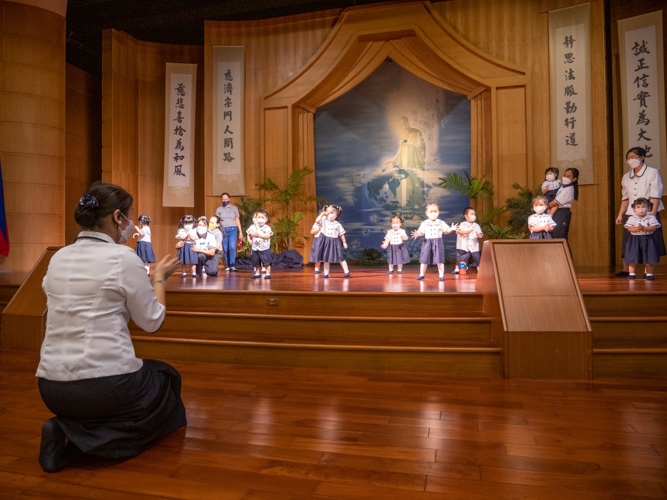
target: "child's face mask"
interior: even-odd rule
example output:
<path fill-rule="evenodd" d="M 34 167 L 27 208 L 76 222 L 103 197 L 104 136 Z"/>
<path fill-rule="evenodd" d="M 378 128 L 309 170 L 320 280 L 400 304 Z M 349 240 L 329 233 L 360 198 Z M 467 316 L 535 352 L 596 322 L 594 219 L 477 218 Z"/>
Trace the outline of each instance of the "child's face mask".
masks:
<path fill-rule="evenodd" d="M 335 221 L 336 217 L 336 214 L 332 213 L 331 213 L 327 215 L 328 219 L 328 220 L 333 221 L 331 222 Z"/>
<path fill-rule="evenodd" d="M 534 211 L 538 214 L 543 214 L 546 210 L 546 206 L 544 205 L 535 205 L 533 208 Z"/>
<path fill-rule="evenodd" d="M 551 173 L 548 173 L 546 176 L 546 180 L 550 182 L 553 182 L 555 179 L 555 174 Z"/>
<path fill-rule="evenodd" d="M 637 215 L 641 217 L 645 217 L 648 212 L 648 211 L 647 207 L 636 207 L 634 210 Z"/>
<path fill-rule="evenodd" d="M 257 217 L 256 220 L 257 225 L 258 225 L 261 227 L 266 224 L 267 220 L 263 217 Z"/>
<path fill-rule="evenodd" d="M 430 220 L 434 221 L 438 218 L 439 214 L 439 212 L 429 212 L 427 215 Z"/>
<path fill-rule="evenodd" d="M 392 223 L 392 228 L 394 231 L 398 231 L 399 230 L 401 226 L 400 223 Z"/>
<path fill-rule="evenodd" d="M 187 231 L 192 230 L 193 226 L 193 224 L 185 224 L 184 227 L 184 229 L 189 230 Z"/>
<path fill-rule="evenodd" d="M 470 222 L 475 222 L 476 220 L 476 215 L 474 214 L 470 214 L 472 215 L 468 215 L 467 218 Z"/>

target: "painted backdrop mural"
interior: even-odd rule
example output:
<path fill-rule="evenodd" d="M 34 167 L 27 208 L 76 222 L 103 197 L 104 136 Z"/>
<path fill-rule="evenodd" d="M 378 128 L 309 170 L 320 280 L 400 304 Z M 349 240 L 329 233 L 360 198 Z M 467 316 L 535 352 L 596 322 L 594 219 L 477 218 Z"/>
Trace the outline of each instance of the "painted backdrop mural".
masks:
<path fill-rule="evenodd" d="M 449 223 L 463 221 L 462 211 L 469 203 L 469 199 L 453 191 L 440 188 L 438 179 L 448 172 L 470 173 L 470 143 L 471 139 L 470 104 L 466 96 L 445 90 L 421 79 L 392 62 L 385 62 L 359 85 L 339 98 L 317 109 L 315 117 L 316 190 L 318 195 L 343 208 L 340 221 L 345 229 L 348 246 L 345 257 L 357 260 L 366 246 L 379 249 L 392 216 L 399 213 L 404 219 L 408 234 L 425 219 L 426 203 L 437 202 L 441 212 L 440 218 Z M 455 257 L 455 235 L 444 236 L 447 258 Z M 411 257 L 418 258 L 422 239 L 411 240 L 407 243 Z"/>

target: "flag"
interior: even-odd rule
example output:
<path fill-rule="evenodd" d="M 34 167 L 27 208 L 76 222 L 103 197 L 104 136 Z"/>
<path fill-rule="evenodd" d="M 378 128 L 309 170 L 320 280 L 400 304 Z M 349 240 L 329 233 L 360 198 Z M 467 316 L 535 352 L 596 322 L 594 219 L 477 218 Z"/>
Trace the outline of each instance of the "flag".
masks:
<path fill-rule="evenodd" d="M 0 166 L 0 255 L 8 256 L 9 250 L 9 242 L 7 228 L 3 186 L 1 164 Z"/>

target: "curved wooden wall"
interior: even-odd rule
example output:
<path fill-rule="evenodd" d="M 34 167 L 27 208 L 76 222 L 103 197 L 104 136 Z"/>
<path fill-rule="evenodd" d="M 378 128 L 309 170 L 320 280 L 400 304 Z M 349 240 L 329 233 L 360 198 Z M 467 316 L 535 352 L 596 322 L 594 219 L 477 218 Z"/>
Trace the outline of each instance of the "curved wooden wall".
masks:
<path fill-rule="evenodd" d="M 152 220 L 152 243 L 158 259 L 169 253 L 175 254 L 175 234 L 179 220 L 184 214 L 204 215 L 203 115 L 204 111 L 203 86 L 203 46 L 182 46 L 142 42 L 124 33 L 113 30 L 105 30 L 103 38 L 102 118 L 102 180 L 122 186 L 134 196 L 135 221 L 140 214 L 149 214 Z M 198 64 L 197 100 L 195 141 L 195 208 L 178 208 L 162 207 L 162 196 L 164 155 L 165 71 L 167 62 Z M 133 248 L 136 240 L 129 243 Z M 214 214 L 206 210 L 206 215 Z"/>
<path fill-rule="evenodd" d="M 65 239 L 65 18 L 53 12 L 14 2 L 0 1 L 0 128 L 0 150 L 10 247 L 9 258 L 0 257 L 0 269 L 12 271 L 29 271 L 47 247 L 64 245 Z"/>
<path fill-rule="evenodd" d="M 380 9 L 427 9 L 434 19 L 441 17 L 441 36 L 431 39 L 434 54 L 438 52 L 470 77 L 492 88 L 472 100 L 473 119 L 488 125 L 473 130 L 473 172 L 494 180 L 498 204 L 516 193 L 510 186 L 515 182 L 532 186 L 540 183 L 550 160 L 548 33 L 548 10 L 580 4 L 583 0 L 545 0 L 530 2 L 519 0 L 456 0 L 447 2 L 417 2 L 359 7 L 344 11 L 327 11 L 311 15 L 252 22 L 206 22 L 206 62 L 210 62 L 212 45 L 246 45 L 246 187 L 249 194 L 257 194 L 254 185 L 264 174 L 281 183 L 295 166 L 312 165 L 315 159 L 311 136 L 313 107 L 292 95 L 284 103 L 277 99 L 263 105 L 261 100 L 282 91 L 327 49 L 343 16 L 359 13 L 358 20 L 377 31 L 424 30 L 423 26 L 411 24 L 405 19 L 395 19 L 393 24 L 372 28 Z M 576 265 L 607 265 L 609 261 L 609 234 L 608 213 L 605 86 L 604 63 L 604 15 L 602 2 L 592 2 L 591 7 L 592 44 L 594 161 L 596 184 L 582 187 L 580 201 L 575 205 L 571 241 Z M 482 67 L 508 71 L 525 70 L 525 82 L 513 82 L 510 74 L 505 82 L 500 74 L 482 73 Z M 206 104 L 206 172 L 211 169 L 210 105 Z M 211 98 L 211 74 L 207 65 L 205 96 L 208 104 Z M 215 209 L 219 201 L 216 193 L 206 199 L 207 212 Z M 479 66 L 458 64 L 472 53 L 478 56 Z M 512 133 L 513 128 L 525 122 L 523 135 Z M 261 135 L 270 130 L 270 145 Z M 289 102 L 293 112 L 280 111 Z M 446 45 L 446 38 L 456 40 L 457 44 Z"/>

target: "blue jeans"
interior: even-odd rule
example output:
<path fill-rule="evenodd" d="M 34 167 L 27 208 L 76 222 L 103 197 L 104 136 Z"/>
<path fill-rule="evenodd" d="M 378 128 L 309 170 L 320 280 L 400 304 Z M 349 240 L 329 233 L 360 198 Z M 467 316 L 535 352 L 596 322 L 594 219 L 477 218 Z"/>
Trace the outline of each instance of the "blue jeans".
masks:
<path fill-rule="evenodd" d="M 238 241 L 238 230 L 236 226 L 224 227 L 225 233 L 222 243 L 224 256 L 226 263 L 226 267 L 230 267 L 234 266 L 236 257 L 236 252 Z"/>

